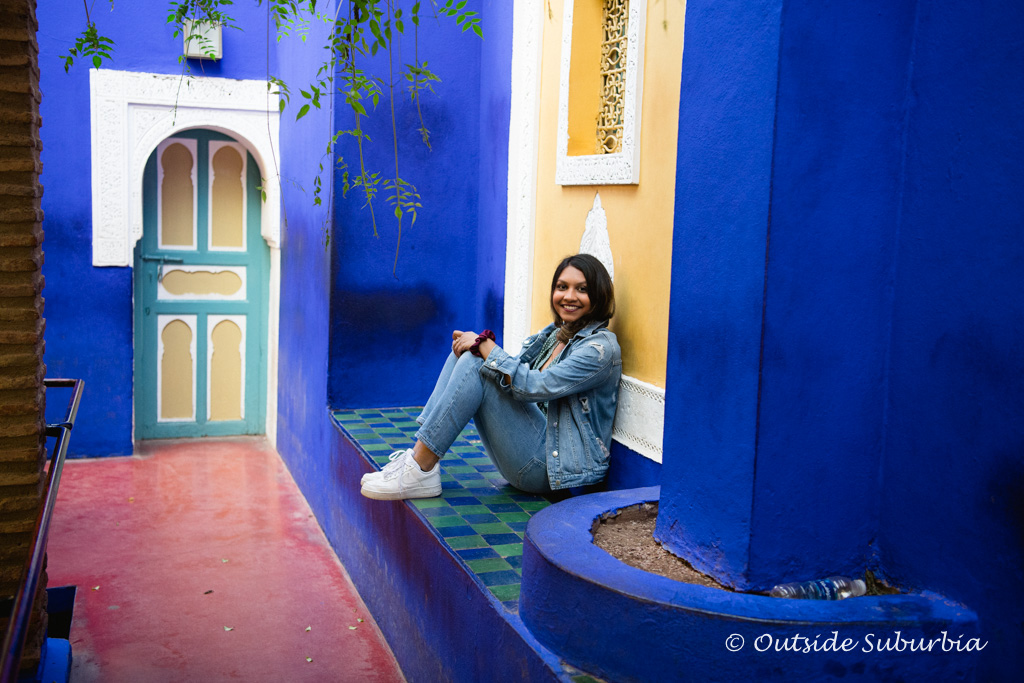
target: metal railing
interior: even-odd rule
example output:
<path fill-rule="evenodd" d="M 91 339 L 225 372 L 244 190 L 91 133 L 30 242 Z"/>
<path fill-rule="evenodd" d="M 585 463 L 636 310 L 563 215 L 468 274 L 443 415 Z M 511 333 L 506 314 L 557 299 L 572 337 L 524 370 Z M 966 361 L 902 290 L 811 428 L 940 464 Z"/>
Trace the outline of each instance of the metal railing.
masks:
<path fill-rule="evenodd" d="M 62 470 L 70 438 L 70 434 L 75 422 L 84 384 L 82 379 L 47 379 L 43 381 L 46 388 L 72 388 L 72 393 L 63 422 L 47 425 L 46 436 L 57 438 L 50 463 L 47 481 L 45 500 L 37 516 L 33 536 L 18 592 L 14 598 L 7 630 L 0 655 L 0 682 L 7 683 L 17 680 L 23 647 L 26 638 L 47 545 L 50 519 L 55 505 Z"/>

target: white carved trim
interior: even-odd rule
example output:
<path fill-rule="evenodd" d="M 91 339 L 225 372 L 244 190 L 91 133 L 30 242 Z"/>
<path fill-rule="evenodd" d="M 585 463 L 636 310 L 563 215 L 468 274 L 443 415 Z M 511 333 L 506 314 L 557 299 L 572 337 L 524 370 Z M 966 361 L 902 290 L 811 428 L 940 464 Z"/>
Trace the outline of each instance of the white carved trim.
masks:
<path fill-rule="evenodd" d="M 600 195 L 596 192 L 592 208 L 587 214 L 584 233 L 581 239 L 579 252 L 594 256 L 604 265 L 610 277 L 614 282 L 614 261 L 611 249 L 607 223 L 607 215 L 601 204 Z"/>
<path fill-rule="evenodd" d="M 662 463 L 665 408 L 665 390 L 656 386 L 628 376 L 623 375 L 620 382 L 617 411 L 613 429 L 613 439 L 642 455 L 659 463 Z"/>
<path fill-rule="evenodd" d="M 96 69 L 90 70 L 91 140 L 91 172 L 93 205 L 93 266 L 131 266 L 134 244 L 142 236 L 142 178 L 146 161 L 160 142 L 176 132 L 194 128 L 204 128 L 219 131 L 236 138 L 254 157 L 264 177 L 267 196 L 262 213 L 261 234 L 271 247 L 278 247 L 280 242 L 280 194 L 275 151 L 278 147 L 279 116 L 276 96 L 268 91 L 266 81 L 225 79 L 208 77 L 182 79 L 178 76 Z"/>
<path fill-rule="evenodd" d="M 513 7 L 513 36 L 509 148 L 507 229 L 503 344 L 508 353 L 517 354 L 524 339 L 531 334 L 531 309 L 537 179 L 538 142 L 540 107 L 540 86 L 544 3 L 540 0 L 517 0 Z"/>
<path fill-rule="evenodd" d="M 612 154 L 568 156 L 568 129 L 569 87 L 574 0 L 565 0 L 563 19 L 557 142 L 556 183 L 563 185 L 628 184 L 639 184 L 644 44 L 647 0 L 630 0 L 627 33 L 626 82 L 623 117 L 623 138 L 620 152 Z"/>

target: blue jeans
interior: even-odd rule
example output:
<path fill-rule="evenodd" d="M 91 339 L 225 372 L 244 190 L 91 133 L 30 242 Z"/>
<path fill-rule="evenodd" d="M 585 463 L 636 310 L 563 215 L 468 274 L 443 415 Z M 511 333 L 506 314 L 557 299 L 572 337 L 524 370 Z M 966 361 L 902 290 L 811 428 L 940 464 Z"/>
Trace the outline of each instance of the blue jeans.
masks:
<path fill-rule="evenodd" d="M 518 401 L 479 373 L 483 360 L 467 352 L 457 358 L 453 353 L 449 355 L 428 401 L 417 420 L 422 425 L 415 437 L 441 458 L 458 438 L 463 428 L 473 419 L 487 453 L 503 477 L 516 488 L 533 493 L 550 493 L 545 456 L 546 418 L 536 404 Z"/>

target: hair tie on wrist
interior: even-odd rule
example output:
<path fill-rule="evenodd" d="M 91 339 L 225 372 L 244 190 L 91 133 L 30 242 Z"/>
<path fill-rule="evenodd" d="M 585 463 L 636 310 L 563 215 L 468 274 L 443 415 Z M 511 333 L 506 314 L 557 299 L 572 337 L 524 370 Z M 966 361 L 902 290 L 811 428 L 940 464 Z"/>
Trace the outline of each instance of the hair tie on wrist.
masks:
<path fill-rule="evenodd" d="M 485 329 L 476 339 L 469 350 L 471 354 L 478 357 L 483 357 L 479 349 L 480 346 L 484 340 L 488 340 L 495 341 L 495 333 L 489 329 Z"/>

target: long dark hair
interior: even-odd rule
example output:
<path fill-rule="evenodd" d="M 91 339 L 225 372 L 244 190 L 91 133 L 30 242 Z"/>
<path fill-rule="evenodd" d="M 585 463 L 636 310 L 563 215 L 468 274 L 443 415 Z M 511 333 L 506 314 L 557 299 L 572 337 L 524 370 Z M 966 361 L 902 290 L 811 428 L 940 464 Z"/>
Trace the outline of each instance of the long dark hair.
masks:
<path fill-rule="evenodd" d="M 565 343 L 582 328 L 594 321 L 607 321 L 613 317 L 615 308 L 613 283 L 605 267 L 600 260 L 589 254 L 576 254 L 565 258 L 559 263 L 554 272 L 548 299 L 558 331 L 559 340 Z M 552 299 L 560 274 L 569 266 L 577 268 L 584 276 L 587 286 L 587 292 L 592 308 L 588 314 L 571 324 L 564 324 L 555 309 Z"/>

